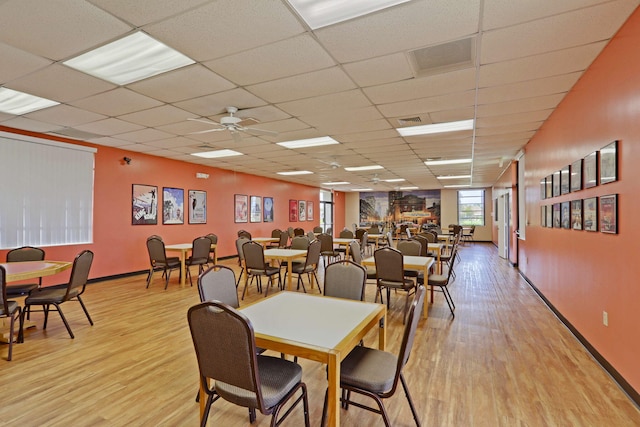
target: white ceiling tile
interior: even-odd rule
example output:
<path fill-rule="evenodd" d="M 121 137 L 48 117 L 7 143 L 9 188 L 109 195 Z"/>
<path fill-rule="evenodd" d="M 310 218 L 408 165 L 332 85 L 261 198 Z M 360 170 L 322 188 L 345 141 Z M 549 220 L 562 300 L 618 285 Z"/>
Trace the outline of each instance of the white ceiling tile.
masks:
<path fill-rule="evenodd" d="M 172 0 L 87 0 L 90 2 L 126 21 L 131 23 L 136 26 L 140 26 L 167 18 L 193 8 L 209 1 L 210 0 L 182 0 L 178 1 Z"/>
<path fill-rule="evenodd" d="M 379 109 L 385 116 L 394 117 L 410 117 L 424 113 L 428 113 L 432 111 L 440 111 L 448 109 L 459 109 L 465 107 L 473 106 L 475 102 L 475 91 L 471 90 L 466 92 L 452 93 L 445 95 L 424 98 L 387 104 L 379 105 Z"/>
<path fill-rule="evenodd" d="M 487 87 L 479 89 L 478 94 L 478 104 L 485 104 L 509 101 L 522 98 L 527 98 L 536 96 L 568 92 L 579 78 L 582 73 L 574 72 L 575 73 L 562 74 L 549 77 L 502 85 Z"/>
<path fill-rule="evenodd" d="M 365 87 L 383 84 L 413 78 L 414 76 L 413 70 L 407 56 L 404 52 L 400 52 L 384 56 L 356 62 L 350 63 L 344 65 L 345 70 L 354 80 L 360 86 Z"/>
<path fill-rule="evenodd" d="M 8 45 L 0 43 L 0 58 L 3 58 L 0 62 L 0 84 L 3 84 L 21 76 L 29 74 L 37 70 L 45 67 L 52 63 L 46 59 L 29 53 Z"/>
<path fill-rule="evenodd" d="M 170 105 L 163 105 L 149 109 L 122 115 L 117 118 L 141 125 L 151 127 L 160 126 L 173 123 L 186 121 L 188 118 L 193 117 L 193 114 Z"/>
<path fill-rule="evenodd" d="M 55 106 L 41 110 L 36 111 L 25 115 L 26 117 L 41 121 L 64 126 L 75 126 L 107 118 L 106 116 L 81 109 L 68 105 L 60 104 Z"/>
<path fill-rule="evenodd" d="M 106 119 L 77 126 L 76 128 L 84 131 L 106 136 L 119 134 L 133 131 L 143 129 L 143 127 L 138 125 L 113 118 Z"/>
<path fill-rule="evenodd" d="M 127 146 L 131 144 L 131 142 L 111 137 L 104 137 L 100 138 L 96 138 L 89 140 L 91 142 L 96 144 L 101 145 L 112 147 L 118 147 Z"/>
<path fill-rule="evenodd" d="M 266 105 L 265 101 L 245 90 L 240 88 L 236 88 L 229 91 L 222 92 L 178 102 L 174 104 L 178 107 L 204 117 L 207 116 L 214 116 L 225 112 L 227 106 L 234 106 L 240 109 L 257 107 Z"/>
<path fill-rule="evenodd" d="M 2 121 L 3 126 L 7 126 L 37 132 L 49 132 L 60 128 L 60 126 L 58 125 L 36 120 L 31 119 L 19 116 L 14 116 L 7 120 Z"/>
<path fill-rule="evenodd" d="M 484 128 L 489 128 L 497 126 L 507 125 L 519 123 L 536 123 L 541 122 L 547 119 L 553 111 L 552 107 L 551 109 L 530 111 L 511 114 L 512 113 L 490 116 L 485 116 L 477 119 L 476 127 L 477 129 Z"/>
<path fill-rule="evenodd" d="M 150 143 L 148 145 L 159 146 L 153 142 L 173 137 L 174 135 L 154 129 L 147 128 L 136 131 L 118 134 L 118 138 L 133 142 Z"/>
<path fill-rule="evenodd" d="M 116 116 L 150 108 L 161 105 L 160 102 L 148 97 L 136 93 L 125 88 L 120 88 L 95 95 L 82 99 L 76 101 L 70 102 L 71 105 L 109 116 Z"/>
<path fill-rule="evenodd" d="M 555 108 L 565 95 L 563 94 L 556 94 L 552 95 L 549 95 L 531 98 L 527 98 L 511 101 L 486 105 L 480 105 L 478 108 L 478 118 L 490 116 L 512 114 L 524 112 L 530 112 L 540 110 L 545 110 Z"/>
<path fill-rule="evenodd" d="M 370 101 L 364 96 L 361 90 L 349 90 L 347 91 L 328 94 L 306 99 L 302 99 L 294 101 L 279 103 L 278 106 L 283 110 L 294 116 L 304 116 L 308 115 L 319 114 L 330 111 L 340 111 L 360 108 L 372 105 Z"/>

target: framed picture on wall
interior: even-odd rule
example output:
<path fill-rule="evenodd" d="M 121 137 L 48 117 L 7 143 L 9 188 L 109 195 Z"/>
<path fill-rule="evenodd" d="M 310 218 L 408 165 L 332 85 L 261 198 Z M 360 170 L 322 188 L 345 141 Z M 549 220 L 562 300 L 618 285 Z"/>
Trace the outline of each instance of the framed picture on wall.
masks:
<path fill-rule="evenodd" d="M 563 194 L 568 194 L 570 191 L 570 171 L 569 166 L 566 166 L 560 170 L 560 183 L 561 181 L 560 188 L 560 193 Z"/>
<path fill-rule="evenodd" d="M 570 177 L 570 188 L 571 192 L 577 191 L 582 189 L 582 159 L 579 159 L 571 164 Z"/>
<path fill-rule="evenodd" d="M 540 199 L 543 200 L 546 198 L 546 178 L 543 178 L 540 182 Z"/>
<path fill-rule="evenodd" d="M 561 171 L 557 171 L 553 173 L 553 197 L 559 196 L 561 193 Z"/>
<path fill-rule="evenodd" d="M 163 187 L 163 224 L 184 224 L 184 189 L 167 187 Z"/>
<path fill-rule="evenodd" d="M 137 184 L 132 184 L 132 225 L 157 225 L 158 193 L 158 187 L 156 186 Z"/>
<path fill-rule="evenodd" d="M 583 229 L 587 231 L 598 231 L 597 210 L 597 197 L 583 199 Z"/>
<path fill-rule="evenodd" d="M 546 205 L 542 205 L 541 207 L 540 216 L 540 226 L 542 227 L 546 227 L 546 210 L 547 206 Z"/>
<path fill-rule="evenodd" d="M 274 218 L 274 211 L 273 198 L 271 197 L 264 197 L 263 200 L 263 221 L 266 222 L 273 222 Z"/>
<path fill-rule="evenodd" d="M 544 198 L 549 198 L 553 197 L 553 177 L 554 176 L 550 175 L 545 178 L 546 188 L 546 197 Z"/>
<path fill-rule="evenodd" d="M 566 201 L 568 202 L 562 202 L 561 205 L 561 227 L 565 229 L 569 229 L 571 224 L 570 203 L 570 202 Z"/>
<path fill-rule="evenodd" d="M 552 205 L 547 205 L 546 212 L 546 227 L 548 228 L 552 228 L 553 226 L 553 209 Z"/>
<path fill-rule="evenodd" d="M 617 194 L 610 195 L 602 196 L 599 199 L 599 215 L 600 231 L 604 233 L 610 233 L 614 234 L 617 233 Z"/>
<path fill-rule="evenodd" d="M 571 228 L 577 230 L 582 230 L 582 223 L 583 225 L 582 216 L 582 200 L 580 199 L 571 201 Z"/>
<path fill-rule="evenodd" d="M 557 203 L 553 204 L 553 228 L 561 228 L 561 207 L 560 203 Z"/>
<path fill-rule="evenodd" d="M 248 195 L 234 194 L 234 223 L 248 223 Z"/>
<path fill-rule="evenodd" d="M 250 222 L 254 223 L 255 222 L 262 222 L 262 196 L 250 196 Z"/>
<path fill-rule="evenodd" d="M 307 201 L 307 221 L 313 221 L 314 219 L 314 205 L 313 201 Z"/>
<path fill-rule="evenodd" d="M 613 142 L 604 147 L 600 151 L 600 184 L 604 184 L 616 181 L 617 179 L 617 141 L 613 141 Z"/>
<path fill-rule="evenodd" d="M 197 190 L 188 190 L 188 203 L 189 211 L 188 220 L 189 224 L 206 224 L 206 192 Z"/>
<path fill-rule="evenodd" d="M 289 200 L 289 221 L 292 222 L 297 222 L 298 220 L 298 204 L 297 200 Z"/>
<path fill-rule="evenodd" d="M 586 156 L 583 161 L 583 173 L 584 177 L 583 181 L 584 185 L 584 188 L 589 188 L 597 186 L 597 151 L 596 151 Z"/>
<path fill-rule="evenodd" d="M 298 210 L 299 208 L 298 219 L 300 221 L 306 221 L 306 201 L 302 200 L 300 201 L 298 201 Z"/>

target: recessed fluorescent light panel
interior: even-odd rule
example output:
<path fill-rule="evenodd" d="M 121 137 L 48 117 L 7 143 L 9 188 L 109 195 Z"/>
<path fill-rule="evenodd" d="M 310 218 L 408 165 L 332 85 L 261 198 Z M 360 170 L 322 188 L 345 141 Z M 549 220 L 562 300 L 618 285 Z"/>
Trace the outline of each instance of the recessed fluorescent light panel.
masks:
<path fill-rule="evenodd" d="M 425 125 L 399 128 L 396 129 L 401 136 L 411 136 L 441 133 L 473 129 L 474 123 L 474 119 L 469 119 L 469 120 Z"/>
<path fill-rule="evenodd" d="M 285 176 L 304 175 L 309 174 L 313 174 L 313 172 L 304 170 L 302 171 L 293 171 L 277 172 L 277 174 Z"/>
<path fill-rule="evenodd" d="M 338 185 L 346 185 L 350 184 L 350 182 L 346 182 L 343 181 L 339 182 L 326 182 L 321 184 L 324 185 L 329 186 Z"/>
<path fill-rule="evenodd" d="M 406 180 L 402 178 L 397 178 L 395 179 L 386 179 L 382 181 L 387 182 L 393 183 L 391 182 L 402 182 Z"/>
<path fill-rule="evenodd" d="M 405 187 L 399 187 L 399 190 L 414 190 L 420 188 L 416 186 L 407 186 Z"/>
<path fill-rule="evenodd" d="M 291 149 L 312 147 L 328 145 L 339 144 L 339 142 L 330 137 L 326 136 L 324 137 L 312 138 L 308 139 L 288 141 L 276 143 L 279 145 Z"/>
<path fill-rule="evenodd" d="M 452 175 L 448 176 L 437 176 L 437 179 L 443 180 L 452 179 L 466 179 L 471 178 L 471 175 Z"/>
<path fill-rule="evenodd" d="M 192 59 L 154 39 L 143 32 L 137 32 L 128 36 L 64 62 L 65 65 L 83 72 L 119 85 L 124 85 L 195 63 Z"/>
<path fill-rule="evenodd" d="M 470 185 L 468 184 L 460 184 L 456 185 L 446 185 L 443 187 L 448 188 L 459 188 L 470 187 Z"/>
<path fill-rule="evenodd" d="M 312 29 L 316 29 L 358 17 L 402 3 L 409 1 L 407 0 L 288 0 L 289 3 Z"/>
<path fill-rule="evenodd" d="M 237 156 L 243 155 L 244 154 L 233 150 L 226 149 L 222 149 L 224 150 L 219 150 L 211 151 L 196 153 L 192 153 L 192 155 L 205 158 L 219 158 Z"/>
<path fill-rule="evenodd" d="M 356 171 L 361 171 L 376 170 L 383 169 L 383 167 L 379 165 L 368 165 L 370 166 L 350 167 L 345 167 L 344 169 L 351 172 Z"/>
<path fill-rule="evenodd" d="M 369 188 L 361 188 L 357 189 L 353 189 L 350 191 L 358 192 L 362 192 L 373 191 L 373 189 Z"/>
<path fill-rule="evenodd" d="M 434 160 L 430 161 L 428 160 L 423 163 L 428 166 L 448 165 L 453 164 L 460 164 L 471 163 L 473 159 L 467 158 L 463 158 L 465 159 L 460 159 L 438 160 Z"/>
<path fill-rule="evenodd" d="M 58 102 L 6 88 L 2 87 L 0 90 L 0 112 L 17 115 L 20 115 L 46 108 L 59 104 Z"/>

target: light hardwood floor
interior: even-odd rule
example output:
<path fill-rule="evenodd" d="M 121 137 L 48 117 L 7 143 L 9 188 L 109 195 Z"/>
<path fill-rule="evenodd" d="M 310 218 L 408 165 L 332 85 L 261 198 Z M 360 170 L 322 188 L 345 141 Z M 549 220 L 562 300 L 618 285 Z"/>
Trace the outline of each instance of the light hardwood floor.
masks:
<path fill-rule="evenodd" d="M 506 261 L 497 257 L 494 245 L 475 243 L 461 249 L 462 262 L 456 267 L 457 279 L 450 287 L 457 309 L 453 320 L 441 294 L 437 293 L 427 321 L 421 321 L 412 355 L 405 371 L 423 426 L 640 426 L 640 412 Z M 47 330 L 43 332 L 41 313 L 32 315 L 38 326 L 26 332 L 25 343 L 14 346 L 13 361 L 0 360 L 0 381 L 3 391 L 0 401 L 0 426 L 198 426 L 198 405 L 194 400 L 197 388 L 197 367 L 186 318 L 187 308 L 199 301 L 196 287 L 180 287 L 175 275 L 166 291 L 158 274 L 149 289 L 145 289 L 145 275 L 90 284 L 83 298 L 96 324 L 90 327 L 77 302 L 62 305 L 77 338 L 71 340 L 57 314 L 52 312 Z M 300 359 L 310 396 L 311 424 L 318 426 L 326 383 L 324 365 Z M 213 406 L 208 426 L 249 426 L 246 410 L 219 400 Z M 399 345 L 404 295 L 393 296 L 389 317 L 388 350 L 395 351 Z M 415 426 L 401 388 L 386 403 L 394 426 Z M 383 426 L 379 416 L 354 407 L 341 413 L 343 426 Z M 294 411 L 283 426 L 302 426 L 301 410 Z M 259 414 L 255 426 L 267 426 L 271 418 Z M 373 301 L 375 285 L 368 285 L 367 300 Z M 376 337 L 374 332 L 364 342 L 375 347 Z M 259 298 L 254 289 L 244 303 Z M 1 345 L 0 357 L 6 358 L 7 345 Z M 233 259 L 222 263 L 235 266 Z"/>

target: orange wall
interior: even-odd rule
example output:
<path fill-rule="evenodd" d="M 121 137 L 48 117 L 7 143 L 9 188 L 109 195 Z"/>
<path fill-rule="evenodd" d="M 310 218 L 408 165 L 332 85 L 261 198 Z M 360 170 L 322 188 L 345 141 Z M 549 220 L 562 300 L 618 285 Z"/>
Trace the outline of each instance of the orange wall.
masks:
<path fill-rule="evenodd" d="M 319 192 L 318 188 L 157 157 L 96 145 L 94 193 L 94 243 L 89 245 L 78 245 L 46 247 L 47 259 L 71 260 L 83 249 L 89 249 L 96 253 L 90 278 L 104 277 L 147 269 L 149 262 L 145 244 L 147 236 L 154 234 L 161 235 L 167 244 L 190 242 L 196 237 L 212 232 L 219 236 L 219 257 L 236 255 L 235 240 L 238 229 L 246 229 L 255 236 L 270 236 L 272 228 L 302 227 L 307 231 L 319 224 Z M 157 185 L 160 194 L 162 187 L 173 187 L 185 189 L 185 199 L 189 190 L 203 190 L 207 192 L 207 224 L 189 224 L 185 214 L 185 225 L 163 225 L 160 216 L 157 225 L 131 225 L 131 206 L 132 184 Z M 274 197 L 274 223 L 234 223 L 234 194 Z M 288 208 L 289 199 L 313 201 L 314 205 L 314 221 L 289 223 Z M 0 126 L 0 130 L 19 133 L 73 143 L 77 141 L 20 131 Z M 46 280 L 44 285 L 64 282 L 68 277 L 61 274 Z M 344 200 L 342 204 L 336 203 L 335 217 L 344 219 Z M 211 176 L 207 179 L 196 179 L 196 172 L 204 172 Z M 125 156 L 132 158 L 131 165 L 124 165 L 121 159 Z M 0 250 L 0 259 L 4 260 L 7 250 Z"/>
<path fill-rule="evenodd" d="M 637 364 L 640 351 L 640 264 L 637 259 L 640 242 L 640 230 L 637 226 L 640 201 L 637 190 L 640 180 L 640 85 L 640 9 L 636 11 L 571 91 L 526 148 L 526 208 L 529 225 L 526 231 L 526 241 L 520 243 L 520 268 L 539 290 L 625 379 L 636 391 L 640 391 L 640 369 Z M 545 201 L 540 200 L 539 182 L 546 176 L 616 139 L 620 140 L 618 156 L 620 180 Z M 618 235 L 572 230 L 543 228 L 539 226 L 540 205 L 603 195 L 618 193 L 618 213 L 619 231 Z M 602 325 L 603 310 L 608 312 L 609 327 Z"/>

